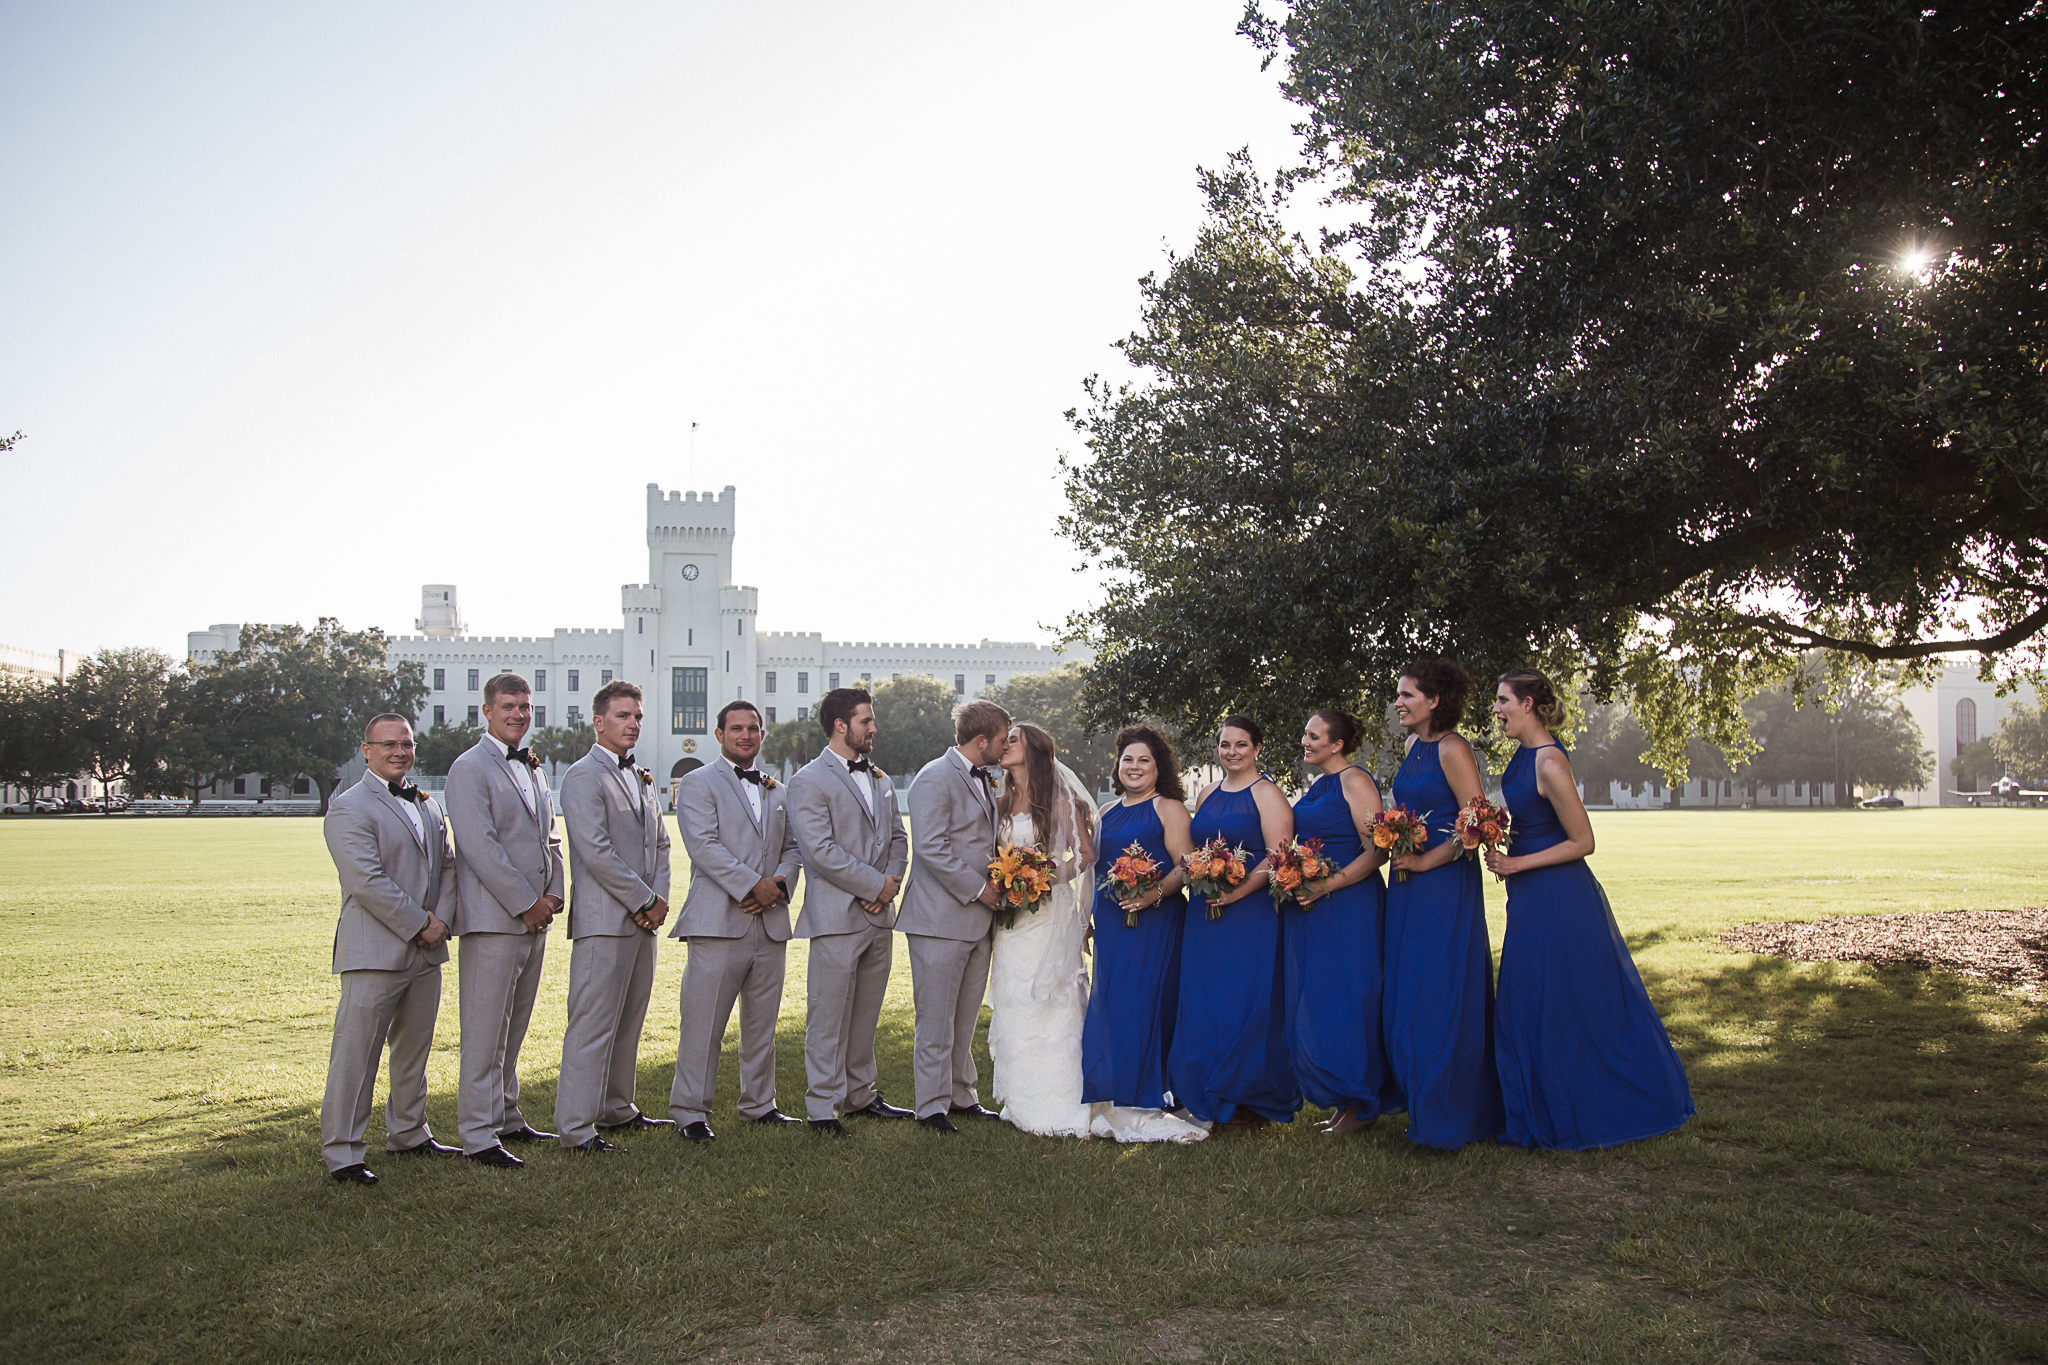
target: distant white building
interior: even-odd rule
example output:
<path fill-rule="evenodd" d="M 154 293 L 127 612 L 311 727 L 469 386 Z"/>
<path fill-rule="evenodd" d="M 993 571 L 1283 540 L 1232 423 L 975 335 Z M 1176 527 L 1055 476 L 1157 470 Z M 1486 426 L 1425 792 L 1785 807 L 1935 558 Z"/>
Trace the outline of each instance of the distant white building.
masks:
<path fill-rule="evenodd" d="M 0 674 L 44 682 L 62 680 L 67 670 L 67 653 L 62 650 L 52 653 L 44 653 L 0 643 Z"/>
<path fill-rule="evenodd" d="M 1968 805 L 1968 800 L 1952 794 L 1965 785 L 1955 780 L 1950 764 L 1962 750 L 1977 741 L 1994 735 L 2015 704 L 2038 708 L 2040 699 L 2032 686 L 2023 686 L 2001 699 L 1995 684 L 1979 680 L 1974 666 L 1946 666 L 1934 686 L 1906 692 L 1901 699 L 1921 729 L 1924 742 L 1932 749 L 1937 765 L 1935 778 L 1928 787 L 1900 794 L 1910 805 Z"/>
<path fill-rule="evenodd" d="M 717 751 L 710 734 L 718 709 L 730 699 L 752 700 L 770 723 L 809 717 L 825 691 L 919 673 L 937 677 L 963 699 L 1024 674 L 1041 674 L 1090 654 L 1025 643 L 842 643 L 810 633 L 757 633 L 758 589 L 731 581 L 737 493 L 729 484 L 721 493 L 667 492 L 649 483 L 646 494 L 647 582 L 621 586 L 621 623 L 617 628 L 564 629 L 540 636 L 472 636 L 467 634 L 454 584 L 425 585 L 415 634 L 389 640 L 390 661 L 422 663 L 430 691 L 417 723 L 422 728 L 478 718 L 484 682 L 497 671 L 517 671 L 533 684 L 537 724 L 574 725 L 590 719 L 590 696 L 616 678 L 642 688 L 647 721 L 637 753 L 652 771 L 674 778 L 696 767 Z M 188 656 L 199 663 L 235 646 L 242 627 L 230 623 L 188 635 Z"/>

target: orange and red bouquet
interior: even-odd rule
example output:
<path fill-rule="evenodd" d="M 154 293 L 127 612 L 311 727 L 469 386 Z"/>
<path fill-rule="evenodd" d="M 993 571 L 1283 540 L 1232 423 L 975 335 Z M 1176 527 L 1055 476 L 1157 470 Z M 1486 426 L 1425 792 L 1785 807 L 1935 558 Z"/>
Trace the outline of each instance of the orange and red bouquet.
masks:
<path fill-rule="evenodd" d="M 1003 928 L 1014 928 L 1019 909 L 1034 914 L 1051 894 L 1057 866 L 1049 856 L 1028 845 L 1004 845 L 989 863 L 989 877 L 998 890 L 999 906 L 994 915 Z"/>
<path fill-rule="evenodd" d="M 1289 839 L 1273 852 L 1268 887 L 1276 912 L 1303 887 L 1313 888 L 1334 876 L 1341 869 L 1323 852 L 1321 839 L 1311 838 L 1306 840 Z"/>
<path fill-rule="evenodd" d="M 1114 862 L 1108 872 L 1108 878 L 1115 890 L 1116 899 L 1125 907 L 1125 927 L 1136 927 L 1138 911 L 1130 908 L 1130 903 L 1141 900 L 1159 886 L 1163 870 L 1140 843 L 1133 841 Z"/>
<path fill-rule="evenodd" d="M 1429 832 L 1426 822 L 1427 812 L 1418 814 L 1396 804 L 1374 817 L 1371 832 L 1373 844 L 1390 858 L 1404 854 L 1421 852 L 1428 844 Z M 1408 873 L 1397 870 L 1395 876 L 1397 881 L 1406 881 Z"/>
<path fill-rule="evenodd" d="M 1459 812 L 1454 823 L 1454 833 L 1469 854 L 1476 857 L 1479 849 L 1496 850 L 1504 844 L 1510 832 L 1511 817 L 1507 811 L 1496 806 L 1482 794 L 1466 804 Z"/>
<path fill-rule="evenodd" d="M 1181 859 L 1181 866 L 1186 875 L 1189 892 L 1204 896 L 1206 917 L 1211 920 L 1222 918 L 1223 908 L 1215 904 L 1215 897 L 1241 884 L 1248 876 L 1249 866 L 1245 849 L 1232 847 L 1219 835 Z"/>

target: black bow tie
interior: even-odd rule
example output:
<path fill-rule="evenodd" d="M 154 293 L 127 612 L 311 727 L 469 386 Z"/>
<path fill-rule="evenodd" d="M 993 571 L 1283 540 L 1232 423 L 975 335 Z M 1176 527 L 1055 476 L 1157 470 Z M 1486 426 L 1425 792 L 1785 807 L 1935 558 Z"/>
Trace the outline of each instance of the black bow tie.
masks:
<path fill-rule="evenodd" d="M 387 786 L 394 797 L 414 802 L 423 803 L 427 800 L 427 796 L 420 788 L 413 784 L 387 780 Z"/>
<path fill-rule="evenodd" d="M 763 776 L 757 769 L 741 767 L 735 764 L 734 768 L 735 776 L 741 780 L 758 785 L 762 783 Z"/>
<path fill-rule="evenodd" d="M 985 766 L 975 766 L 970 769 L 972 775 L 992 792 L 994 785 L 994 776 Z"/>
<path fill-rule="evenodd" d="M 631 771 L 635 766 L 634 754 L 629 753 L 619 757 L 618 761 L 621 771 Z"/>
<path fill-rule="evenodd" d="M 872 764 L 868 758 L 863 757 L 847 763 L 847 768 L 850 773 L 864 773 L 872 771 Z"/>
<path fill-rule="evenodd" d="M 524 764 L 530 767 L 535 766 L 535 760 L 531 757 L 530 748 L 512 748 L 508 746 L 506 753 L 506 761 Z"/>

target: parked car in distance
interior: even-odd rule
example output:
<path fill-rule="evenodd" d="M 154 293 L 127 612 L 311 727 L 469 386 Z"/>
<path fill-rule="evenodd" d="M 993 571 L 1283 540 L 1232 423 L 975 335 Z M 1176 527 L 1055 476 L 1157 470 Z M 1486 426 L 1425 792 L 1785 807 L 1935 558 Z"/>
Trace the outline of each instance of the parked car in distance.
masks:
<path fill-rule="evenodd" d="M 1860 804 L 1863 809 L 1898 809 L 1904 807 L 1904 801 L 1895 795 L 1888 794 L 1863 800 Z"/>

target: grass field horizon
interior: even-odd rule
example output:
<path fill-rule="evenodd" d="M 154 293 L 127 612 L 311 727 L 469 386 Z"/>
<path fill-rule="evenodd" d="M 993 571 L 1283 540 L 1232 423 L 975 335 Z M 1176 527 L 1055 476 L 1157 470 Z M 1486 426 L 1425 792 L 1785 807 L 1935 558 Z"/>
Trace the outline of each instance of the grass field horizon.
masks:
<path fill-rule="evenodd" d="M 709 1150 L 650 1135 L 609 1163 L 546 1150 L 520 1173 L 382 1156 L 381 1093 L 370 1135 L 377 1190 L 340 1189 L 321 1177 L 317 1115 L 336 985 L 326 969 L 338 893 L 314 819 L 0 820 L 0 1177 L 6 1193 L 0 1350 L 8 1360 L 538 1359 L 1553 1360 L 2048 1360 L 2043 1018 L 2040 1003 L 1923 969 L 1789 962 L 1728 951 L 1718 934 L 1745 921 L 2039 905 L 2048 895 L 2041 813 L 2022 810 L 1596 812 L 1596 868 L 1691 1076 L 1700 1116 L 1677 1134 L 1604 1154 L 1532 1154 L 1480 1145 L 1453 1156 L 1411 1149 L 1396 1118 L 1355 1139 L 1323 1139 L 1305 1122 L 1168 1150 L 1043 1140 L 985 1124 L 944 1145 L 908 1126 L 865 1123 L 841 1145 L 737 1124 L 730 1037 Z M 551 1117 L 569 957 L 557 933 L 523 1066 L 530 1117 Z M 665 1110 L 683 946 L 665 939 L 640 1065 L 640 1104 Z M 429 1077 L 434 1130 L 452 1136 L 459 974 L 451 962 Z M 885 1092 L 910 1095 L 908 964 L 900 948 L 879 1044 Z M 800 1109 L 804 950 L 793 943 L 778 1044 L 780 1103 Z M 1497 951 L 1502 891 L 1487 879 Z"/>

